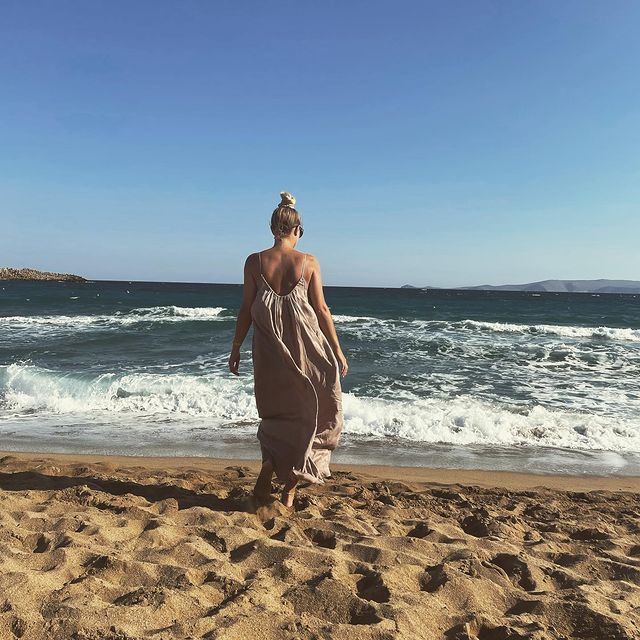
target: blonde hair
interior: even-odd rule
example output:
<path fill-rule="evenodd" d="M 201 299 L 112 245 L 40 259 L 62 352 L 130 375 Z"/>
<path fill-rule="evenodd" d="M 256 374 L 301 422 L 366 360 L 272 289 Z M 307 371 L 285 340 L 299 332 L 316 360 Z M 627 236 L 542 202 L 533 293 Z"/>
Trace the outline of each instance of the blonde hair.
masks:
<path fill-rule="evenodd" d="M 300 214 L 294 207 L 296 200 L 294 196 L 288 192 L 280 192 L 281 201 L 272 213 L 270 227 L 272 232 L 275 237 L 280 238 L 288 235 L 296 226 L 301 224 Z"/>

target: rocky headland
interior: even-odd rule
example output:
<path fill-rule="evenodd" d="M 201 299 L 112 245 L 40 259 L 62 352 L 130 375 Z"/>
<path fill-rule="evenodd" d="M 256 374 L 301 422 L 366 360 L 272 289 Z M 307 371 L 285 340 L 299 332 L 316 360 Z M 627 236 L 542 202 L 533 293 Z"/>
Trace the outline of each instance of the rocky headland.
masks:
<path fill-rule="evenodd" d="M 35 269 L 27 268 L 20 268 L 0 267 L 0 280 L 48 280 L 76 282 L 87 282 L 85 278 L 74 274 L 40 271 Z"/>

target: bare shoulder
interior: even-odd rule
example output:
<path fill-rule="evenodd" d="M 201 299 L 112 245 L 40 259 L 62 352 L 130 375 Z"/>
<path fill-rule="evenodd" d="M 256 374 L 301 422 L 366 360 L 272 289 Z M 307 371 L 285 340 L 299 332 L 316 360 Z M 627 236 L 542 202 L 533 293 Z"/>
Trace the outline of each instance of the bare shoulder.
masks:
<path fill-rule="evenodd" d="M 320 264 L 318 259 L 314 255 L 310 254 L 306 254 L 306 265 L 305 269 L 306 279 L 310 282 L 320 283 L 321 279 Z"/>
<path fill-rule="evenodd" d="M 248 256 L 247 257 L 245 261 L 245 266 L 250 266 L 258 263 L 259 259 L 259 252 L 256 252 L 252 253 Z"/>
<path fill-rule="evenodd" d="M 314 269 L 319 268 L 320 264 L 318 260 L 313 254 L 307 253 L 306 256 L 306 263 L 309 268 Z"/>
<path fill-rule="evenodd" d="M 259 262 L 260 258 L 258 252 L 254 252 L 249 255 L 246 259 L 244 265 L 244 269 L 250 272 L 259 271 Z"/>

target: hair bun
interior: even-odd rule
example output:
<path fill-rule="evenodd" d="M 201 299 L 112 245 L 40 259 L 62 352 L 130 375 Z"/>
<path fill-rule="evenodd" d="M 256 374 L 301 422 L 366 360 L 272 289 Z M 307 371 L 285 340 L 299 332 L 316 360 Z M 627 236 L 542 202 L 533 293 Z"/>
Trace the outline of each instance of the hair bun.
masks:
<path fill-rule="evenodd" d="M 279 206 L 283 206 L 294 207 L 296 202 L 296 198 L 289 192 L 284 191 L 280 193 L 281 201 Z"/>

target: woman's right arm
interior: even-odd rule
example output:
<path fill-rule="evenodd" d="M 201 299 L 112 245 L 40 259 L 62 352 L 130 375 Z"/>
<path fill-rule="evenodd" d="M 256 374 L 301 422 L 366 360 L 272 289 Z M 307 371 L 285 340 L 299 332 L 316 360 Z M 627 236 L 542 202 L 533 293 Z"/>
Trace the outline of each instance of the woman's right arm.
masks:
<path fill-rule="evenodd" d="M 243 297 L 241 306 L 237 317 L 235 334 L 229 359 L 229 369 L 233 374 L 238 375 L 239 371 L 240 357 L 240 347 L 248 332 L 252 322 L 251 311 L 251 307 L 257 292 L 257 286 L 252 271 L 252 267 L 251 263 L 256 261 L 255 254 L 251 254 L 245 262 L 244 269 Z"/>
<path fill-rule="evenodd" d="M 348 373 L 348 363 L 341 348 L 335 328 L 332 316 L 328 306 L 325 301 L 319 263 L 317 259 L 313 256 L 309 254 L 308 258 L 309 272 L 311 272 L 311 278 L 309 284 L 309 300 L 317 316 L 319 325 L 324 335 L 326 336 L 337 359 L 341 375 L 344 376 Z"/>

